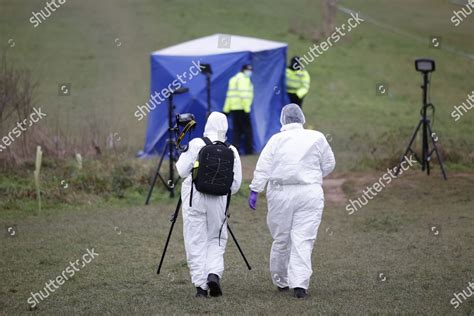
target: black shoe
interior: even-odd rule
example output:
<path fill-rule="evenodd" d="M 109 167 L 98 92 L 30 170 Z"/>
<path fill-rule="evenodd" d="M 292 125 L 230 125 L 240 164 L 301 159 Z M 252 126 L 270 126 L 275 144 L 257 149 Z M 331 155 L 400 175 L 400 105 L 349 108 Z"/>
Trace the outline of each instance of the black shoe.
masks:
<path fill-rule="evenodd" d="M 222 294 L 222 290 L 220 285 L 219 278 L 216 274 L 209 274 L 208 277 L 208 281 L 207 283 L 209 287 L 210 291 L 210 296 L 215 297 L 221 296 Z"/>
<path fill-rule="evenodd" d="M 302 288 L 294 288 L 294 297 L 298 298 L 299 299 L 305 298 L 307 295 L 306 290 Z"/>
<path fill-rule="evenodd" d="M 288 286 L 286 287 L 279 287 L 277 286 L 278 291 L 281 292 L 287 292 L 289 291 L 289 287 Z"/>
<path fill-rule="evenodd" d="M 207 290 L 205 290 L 200 287 L 196 287 L 197 292 L 196 295 L 197 298 L 206 298 L 208 297 L 208 293 Z"/>

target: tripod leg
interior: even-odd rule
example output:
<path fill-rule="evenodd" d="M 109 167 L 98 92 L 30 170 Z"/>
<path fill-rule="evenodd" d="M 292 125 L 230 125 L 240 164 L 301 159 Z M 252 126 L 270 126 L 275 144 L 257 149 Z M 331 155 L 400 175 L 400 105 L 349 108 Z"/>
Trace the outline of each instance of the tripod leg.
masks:
<path fill-rule="evenodd" d="M 427 175 L 430 175 L 430 160 L 429 162 L 428 157 L 427 155 L 426 166 Z"/>
<path fill-rule="evenodd" d="M 174 185 L 174 154 L 173 149 L 174 151 L 175 144 L 170 143 L 169 154 L 169 173 L 168 188 L 170 192 L 170 198 L 174 198 L 174 192 L 175 194 Z"/>
<path fill-rule="evenodd" d="M 157 168 L 157 170 L 152 180 L 152 182 L 150 186 L 149 190 L 145 203 L 145 205 L 148 205 L 153 191 L 155 185 L 159 175 L 159 171 L 161 166 L 159 165 Z"/>
<path fill-rule="evenodd" d="M 164 158 L 164 153 L 165 153 L 168 146 L 168 144 L 167 144 L 164 149 L 157 167 L 157 169 L 152 181 L 145 203 L 145 205 L 148 205 L 153 191 L 155 185 L 158 178 L 159 176 L 161 180 L 164 184 L 164 181 L 160 175 L 159 171 L 160 171 Z"/>
<path fill-rule="evenodd" d="M 416 136 L 423 121 L 421 119 L 415 129 L 410 141 L 405 152 L 402 157 L 398 165 L 397 164 L 395 175 L 398 176 L 402 162 L 404 161 L 407 154 L 412 150 L 411 147 L 416 138 Z"/>
<path fill-rule="evenodd" d="M 422 138 L 423 136 L 422 144 L 423 148 L 422 149 L 422 163 L 423 161 L 422 167 L 422 171 L 425 171 L 425 167 L 426 167 L 427 175 L 431 174 L 430 173 L 430 163 L 428 157 L 429 153 L 428 132 L 429 121 L 427 119 L 423 119 L 423 129 Z"/>
<path fill-rule="evenodd" d="M 229 225 L 227 223 L 227 226 L 228 230 L 232 237 L 240 253 L 243 258 L 248 269 L 249 270 L 251 270 L 251 267 L 248 262 L 246 257 L 243 252 L 240 246 L 231 229 Z"/>
<path fill-rule="evenodd" d="M 160 261 L 157 271 L 157 274 L 160 274 L 161 269 L 164 259 L 167 249 L 170 239 L 172 232 L 178 216 L 182 201 L 180 196 L 174 215 L 173 214 L 172 223 L 170 229 L 165 245 Z"/>
<path fill-rule="evenodd" d="M 432 136 L 433 135 L 430 124 L 428 126 L 429 134 L 434 148 L 434 152 L 435 152 L 440 165 L 440 166 L 443 176 L 444 179 L 447 180 L 447 176 L 445 170 L 443 161 L 440 154 L 439 154 L 436 142 Z"/>

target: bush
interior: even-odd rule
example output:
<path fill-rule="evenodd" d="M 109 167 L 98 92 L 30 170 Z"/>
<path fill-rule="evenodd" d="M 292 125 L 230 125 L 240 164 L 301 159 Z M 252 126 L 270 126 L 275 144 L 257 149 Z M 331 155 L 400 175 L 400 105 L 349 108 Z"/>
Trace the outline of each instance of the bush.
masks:
<path fill-rule="evenodd" d="M 115 199 L 122 200 L 126 198 L 145 199 L 145 194 L 149 187 L 149 182 L 153 172 L 154 162 L 148 161 L 139 161 L 134 158 L 130 158 L 119 156 L 110 156 L 93 159 L 86 159 L 81 170 L 77 169 L 77 164 L 74 159 L 65 160 L 45 158 L 42 168 L 41 180 L 42 196 L 45 208 L 56 208 L 65 204 L 76 205 L 87 203 L 92 200 L 97 201 Z M 33 180 L 34 165 L 29 162 L 25 162 L 16 168 L 2 171 L 0 178 L 0 209 L 11 210 L 22 209 L 33 210 L 36 196 Z M 155 190 L 154 198 L 164 198 L 168 194 L 161 194 Z M 157 183 L 157 191 L 162 184 Z"/>

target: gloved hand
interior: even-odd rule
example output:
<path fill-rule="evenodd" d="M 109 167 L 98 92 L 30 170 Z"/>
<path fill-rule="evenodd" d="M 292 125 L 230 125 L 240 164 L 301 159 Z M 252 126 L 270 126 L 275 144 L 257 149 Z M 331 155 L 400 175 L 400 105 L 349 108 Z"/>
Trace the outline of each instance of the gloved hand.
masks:
<path fill-rule="evenodd" d="M 248 201 L 249 203 L 249 207 L 254 210 L 256 210 L 256 206 L 258 197 L 258 193 L 254 191 L 251 191 L 249 197 Z"/>

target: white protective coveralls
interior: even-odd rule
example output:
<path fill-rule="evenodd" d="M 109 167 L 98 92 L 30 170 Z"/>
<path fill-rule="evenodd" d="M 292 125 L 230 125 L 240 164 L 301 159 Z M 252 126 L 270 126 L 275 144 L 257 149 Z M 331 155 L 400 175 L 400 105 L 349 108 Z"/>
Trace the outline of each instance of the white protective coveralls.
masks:
<path fill-rule="evenodd" d="M 227 196 L 215 196 L 201 193 L 194 188 L 191 208 L 189 202 L 192 178 L 192 169 L 201 148 L 205 146 L 205 142 L 200 138 L 196 138 L 190 141 L 188 150 L 182 153 L 177 162 L 176 167 L 180 177 L 184 179 L 181 189 L 184 240 L 188 265 L 193 285 L 208 290 L 207 281 L 208 274 L 213 273 L 222 278 L 224 270 L 224 255 L 227 239 L 227 225 L 224 225 Z M 213 142 L 218 140 L 225 143 L 228 126 L 226 115 L 218 112 L 212 112 L 208 118 L 204 132 L 204 137 L 208 137 Z M 242 177 L 241 162 L 238 152 L 235 147 L 230 146 L 234 153 L 234 177 L 230 193 L 235 194 L 240 188 Z M 222 230 L 219 244 L 219 232 L 222 226 Z"/>
<path fill-rule="evenodd" d="M 324 135 L 317 131 L 309 130 L 302 128 L 305 121 L 304 115 L 299 106 L 295 104 L 289 104 L 282 109 L 280 121 L 282 125 L 281 132 L 273 135 L 261 153 L 256 167 L 250 189 L 256 192 L 262 192 L 268 181 L 266 197 L 268 205 L 267 224 L 273 239 L 270 257 L 270 270 L 273 282 L 277 286 L 282 288 L 287 287 L 308 289 L 310 278 L 312 274 L 311 255 L 313 246 L 321 220 L 324 204 L 324 196 L 322 186 L 323 177 L 327 176 L 335 168 L 335 159 L 332 151 Z"/>

